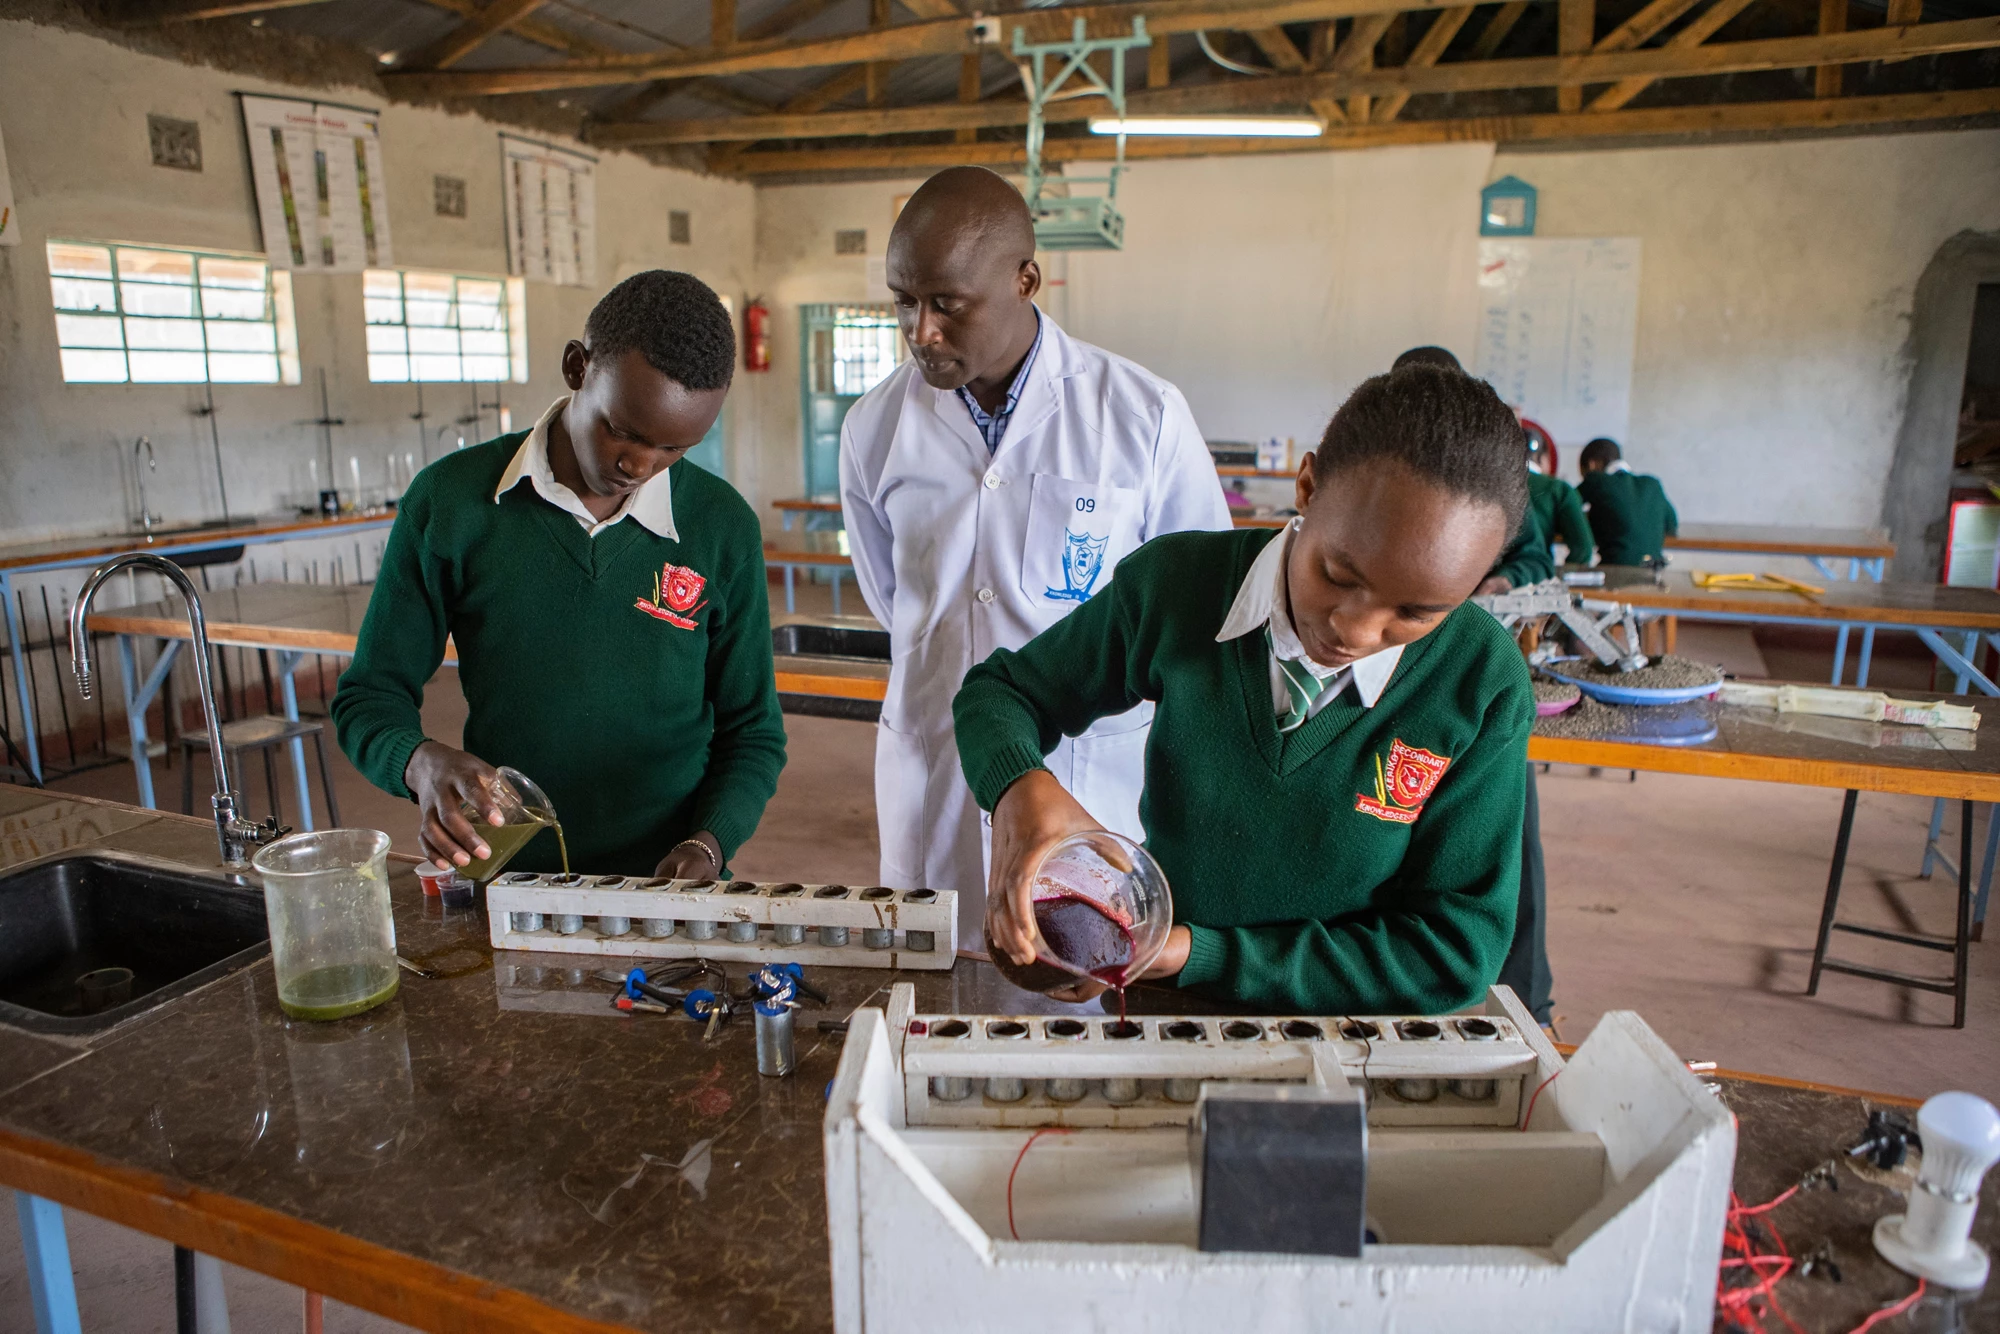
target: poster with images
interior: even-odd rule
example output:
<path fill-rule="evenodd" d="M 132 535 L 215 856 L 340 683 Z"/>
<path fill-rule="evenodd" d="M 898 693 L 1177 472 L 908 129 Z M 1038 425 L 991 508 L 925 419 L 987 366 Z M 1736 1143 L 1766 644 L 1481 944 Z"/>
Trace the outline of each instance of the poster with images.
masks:
<path fill-rule="evenodd" d="M 5 152 L 4 138 L 0 138 L 0 245 L 18 245 L 20 241 L 20 223 L 13 199 Z"/>
<path fill-rule="evenodd" d="M 595 282 L 595 158 L 588 154 L 507 134 L 501 134 L 504 218 L 511 275 L 568 286 L 593 286 Z"/>
<path fill-rule="evenodd" d="M 1480 301 L 1475 373 L 1491 383 L 1503 399 L 1551 432 L 1566 456 L 1598 435 L 1623 441 L 1627 435 L 1636 333 L 1641 244 L 1638 238 L 1488 238 L 1480 240 Z"/>
<path fill-rule="evenodd" d="M 244 95 L 241 100 L 265 250 L 273 267 L 324 272 L 354 272 L 393 264 L 378 112 L 304 100 Z"/>

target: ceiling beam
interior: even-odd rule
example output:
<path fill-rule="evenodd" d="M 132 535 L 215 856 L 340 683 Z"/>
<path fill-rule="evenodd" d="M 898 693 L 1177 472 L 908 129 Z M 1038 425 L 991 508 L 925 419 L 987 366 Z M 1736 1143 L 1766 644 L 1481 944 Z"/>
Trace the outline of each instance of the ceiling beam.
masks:
<path fill-rule="evenodd" d="M 1595 43 L 1593 50 L 1603 52 L 1640 48 L 1697 4 L 1700 0 L 1652 0 L 1648 4 Z"/>
<path fill-rule="evenodd" d="M 1347 38 L 1338 47 L 1327 67 L 1328 72 L 1336 74 L 1352 73 L 1375 68 L 1375 48 L 1397 15 L 1392 13 L 1375 13 L 1355 19 Z M 1348 96 L 1345 111 L 1347 120 L 1365 124 L 1371 117 L 1371 99 L 1368 93 L 1353 93 Z"/>
<path fill-rule="evenodd" d="M 1471 141 L 1507 143 L 1652 138 L 1750 132 L 1801 131 L 1880 125 L 1913 125 L 1929 121 L 2000 115 L 2000 88 L 1866 98 L 1800 99 L 1691 107 L 1652 108 L 1583 115 L 1556 114 L 1377 123 L 1331 129 L 1323 140 L 1128 138 L 1127 160 L 1335 150 L 1401 144 Z M 736 157 L 736 173 L 749 177 L 833 171 L 893 171 L 970 164 L 1017 168 L 1025 160 L 1021 145 L 984 142 L 974 145 L 945 144 L 827 150 L 764 151 Z M 1048 141 L 1046 161 L 1099 160 L 1112 156 L 1112 140 L 1094 137 Z"/>
<path fill-rule="evenodd" d="M 1700 47 L 1712 36 L 1741 13 L 1754 0 L 1715 0 L 1710 8 L 1665 43 L 1661 50 L 1667 52 Z M 1622 79 L 1593 99 L 1589 107 L 1592 112 L 1601 113 L 1622 108 L 1659 77 L 1642 75 Z M 1823 42 L 1836 40 L 1835 36 L 1822 34 L 1816 38 Z M 1876 32 L 1905 32 L 1913 29 L 1877 29 Z M 1732 43 L 1706 49 L 1727 49 L 1739 44 Z"/>
<path fill-rule="evenodd" d="M 1558 35 L 1558 51 L 1563 54 L 1576 54 L 1594 50 L 1596 13 L 1595 0 L 1559 0 Z M 1566 113 L 1580 112 L 1583 106 L 1583 89 L 1581 85 L 1565 84 L 1558 89 L 1558 111 Z"/>
<path fill-rule="evenodd" d="M 746 40 L 727 52 L 652 52 L 513 69 L 445 72 L 389 71 L 381 77 L 393 93 L 406 98 L 468 97 L 614 85 L 663 78 L 681 78 L 961 54 L 980 49 L 973 24 L 963 18 L 926 21 L 803 41 Z M 1269 0 L 1146 0 L 1142 3 L 1073 6 L 1015 11 L 998 17 L 1003 52 L 1018 30 L 1032 43 L 1068 40 L 1074 19 L 1085 19 L 1087 32 L 1100 36 L 1129 35 L 1133 18 L 1144 17 L 1149 32 L 1157 36 L 1203 29 L 1262 28 L 1293 22 L 1450 7 L 1441 0 Z"/>
<path fill-rule="evenodd" d="M 1848 16 L 1848 0 L 1819 0 L 1818 31 L 1824 35 L 1846 31 Z M 1815 79 L 1815 95 L 1824 98 L 1838 98 L 1843 92 L 1845 67 L 1841 65 L 1828 65 L 1817 68 Z"/>
<path fill-rule="evenodd" d="M 1378 69 L 1238 80 L 1129 94 L 1128 115 L 1195 114 L 1305 105 L 1316 98 L 1459 92 L 1737 73 L 2000 47 L 2000 16 L 1903 28 L 1630 51 Z M 950 103 L 875 110 L 603 125 L 593 135 L 599 143 L 627 145 L 902 134 L 1027 124 L 1026 104 L 989 102 L 970 106 Z M 1085 97 L 1053 104 L 1044 112 L 1047 122 L 1078 121 L 1104 112 L 1098 97 Z M 1718 0 L 1718 6 L 1743 6 L 1751 0 Z"/>
<path fill-rule="evenodd" d="M 962 18 L 964 11 L 951 0 L 900 0 L 904 7 L 919 18 L 932 20 Z"/>
<path fill-rule="evenodd" d="M 1528 0 L 1508 0 L 1493 13 L 1484 27 L 1471 52 L 1471 60 L 1486 60 L 1494 56 L 1501 44 L 1528 10 Z"/>
<path fill-rule="evenodd" d="M 142 2 L 127 5 L 107 16 L 112 22 L 121 26 L 142 26 L 174 22 L 193 21 L 257 13 L 326 2 L 326 0 L 168 0 L 160 4 L 146 3 Z"/>
<path fill-rule="evenodd" d="M 1245 35 L 1257 46 L 1274 68 L 1287 73 L 1304 72 L 1308 67 L 1307 60 L 1281 27 L 1272 26 L 1247 31 Z"/>
<path fill-rule="evenodd" d="M 1423 68 L 1435 65 L 1477 7 L 1469 4 L 1441 11 L 1404 63 L 1410 67 Z M 1400 92 L 1388 96 L 1374 111 L 1373 119 L 1379 123 L 1388 123 L 1396 119 L 1409 99 L 1410 93 Z M 1656 0 L 1656 2 L 1678 2 L 1678 0 Z"/>
<path fill-rule="evenodd" d="M 513 35 L 553 51 L 564 53 L 574 58 L 601 58 L 620 54 L 616 49 L 552 24 L 530 18 L 517 21 L 509 30 Z M 433 7 L 468 17 L 476 16 L 481 7 L 475 0 L 421 0 Z"/>
<path fill-rule="evenodd" d="M 526 17 L 547 0 L 490 0 L 483 8 L 448 33 L 405 57 L 404 66 L 415 69 L 445 69 L 462 59 L 490 37 Z"/>

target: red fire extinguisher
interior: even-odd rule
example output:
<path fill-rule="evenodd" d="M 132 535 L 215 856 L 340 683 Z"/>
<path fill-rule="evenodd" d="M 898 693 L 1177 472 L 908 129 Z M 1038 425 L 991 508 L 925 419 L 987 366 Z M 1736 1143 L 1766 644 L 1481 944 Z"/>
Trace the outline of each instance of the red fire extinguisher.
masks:
<path fill-rule="evenodd" d="M 744 354 L 746 370 L 754 372 L 768 371 L 771 365 L 769 331 L 770 313 L 760 297 L 750 299 L 744 311 Z"/>

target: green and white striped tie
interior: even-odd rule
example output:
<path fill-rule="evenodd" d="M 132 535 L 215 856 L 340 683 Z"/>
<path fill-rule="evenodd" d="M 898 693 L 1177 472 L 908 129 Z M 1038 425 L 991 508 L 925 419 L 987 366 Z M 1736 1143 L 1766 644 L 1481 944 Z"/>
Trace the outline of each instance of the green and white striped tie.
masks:
<path fill-rule="evenodd" d="M 1266 624 L 1267 646 L 1285 684 L 1288 706 L 1276 721 L 1281 735 L 1297 729 L 1308 719 L 1313 704 L 1326 688 L 1302 662 L 1279 658 L 1271 630 Z M 1329 679 L 1328 685 L 1340 678 Z"/>

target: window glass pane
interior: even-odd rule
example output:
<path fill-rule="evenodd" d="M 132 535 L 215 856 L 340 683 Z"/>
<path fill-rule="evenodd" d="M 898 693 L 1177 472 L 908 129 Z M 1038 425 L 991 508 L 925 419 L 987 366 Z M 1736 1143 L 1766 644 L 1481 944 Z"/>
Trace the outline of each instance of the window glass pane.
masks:
<path fill-rule="evenodd" d="M 404 356 L 397 354 L 370 354 L 368 358 L 369 377 L 372 382 L 403 382 L 409 379 L 408 362 Z"/>
<path fill-rule="evenodd" d="M 468 329 L 505 330 L 503 307 L 462 304 L 459 308 L 459 326 Z"/>
<path fill-rule="evenodd" d="M 199 351 L 135 351 L 128 353 L 132 382 L 179 383 L 200 383 L 206 379 L 205 356 Z"/>
<path fill-rule="evenodd" d="M 414 353 L 434 353 L 456 355 L 459 351 L 459 335 L 456 330 L 412 327 L 408 330 L 410 350 Z"/>
<path fill-rule="evenodd" d="M 364 297 L 382 297 L 400 299 L 402 288 L 400 274 L 394 270 L 369 269 L 364 271 Z"/>
<path fill-rule="evenodd" d="M 66 348 L 77 347 L 122 348 L 124 344 L 120 320 L 114 316 L 90 316 L 58 314 L 56 318 L 59 345 Z"/>
<path fill-rule="evenodd" d="M 470 380 L 495 382 L 506 379 L 509 374 L 509 364 L 506 357 L 476 356 L 467 355 L 463 360 L 465 377 Z"/>
<path fill-rule="evenodd" d="M 116 289 L 112 282 L 63 277 L 52 277 L 53 302 L 58 309 L 116 311 Z"/>
<path fill-rule="evenodd" d="M 406 301 L 407 323 L 413 326 L 448 326 L 454 324 L 452 303 L 412 299 Z"/>
<path fill-rule="evenodd" d="M 60 354 L 64 381 L 75 383 L 121 383 L 127 381 L 125 355 L 122 351 L 87 349 L 64 347 Z"/>
<path fill-rule="evenodd" d="M 110 251 L 107 247 L 83 245 L 64 242 L 50 242 L 47 247 L 50 271 L 55 275 L 109 279 L 112 275 Z"/>
<path fill-rule="evenodd" d="M 413 379 L 429 381 L 458 381 L 463 378 L 459 359 L 455 356 L 412 356 Z"/>
<path fill-rule="evenodd" d="M 389 298 L 366 296 L 364 300 L 365 318 L 368 324 L 400 324 L 403 319 L 403 308 L 400 298 Z"/>
<path fill-rule="evenodd" d="M 462 351 L 467 355 L 498 356 L 504 358 L 508 352 L 508 341 L 505 332 L 468 330 L 460 335 Z"/>
<path fill-rule="evenodd" d="M 198 321 L 171 319 L 141 319 L 128 317 L 125 322 L 126 340 L 129 349 L 189 349 L 200 351 L 203 347 L 202 325 Z M 134 373 L 137 379 L 137 366 L 135 362 Z"/>
<path fill-rule="evenodd" d="M 136 283 L 124 284 L 122 295 L 127 314 L 188 317 L 194 315 L 195 292 L 192 288 Z"/>
<path fill-rule="evenodd" d="M 192 286 L 195 257 L 183 252 L 119 247 L 117 253 L 119 276 L 125 282 L 173 283 Z"/>
<path fill-rule="evenodd" d="M 453 299 L 456 283 L 455 278 L 449 274 L 406 271 L 402 275 L 405 297 L 413 301 L 426 300 L 449 302 Z"/>
<path fill-rule="evenodd" d="M 251 291 L 229 288 L 204 287 L 200 290 L 203 313 L 211 318 L 269 321 L 264 288 Z"/>
<path fill-rule="evenodd" d="M 204 256 L 199 263 L 200 282 L 205 286 L 227 288 L 263 293 L 267 284 L 268 271 L 265 263 L 261 261 Z"/>
<path fill-rule="evenodd" d="M 229 383 L 275 383 L 278 379 L 278 361 L 274 352 L 230 352 L 226 353 L 211 353 L 208 358 L 208 374 L 212 381 Z"/>
<path fill-rule="evenodd" d="M 241 321 L 209 321 L 206 325 L 207 346 L 211 352 L 276 352 L 275 330 L 269 323 Z"/>
<path fill-rule="evenodd" d="M 366 342 L 369 353 L 402 353 L 407 351 L 406 331 L 401 326 L 371 326 L 366 329 Z"/>

